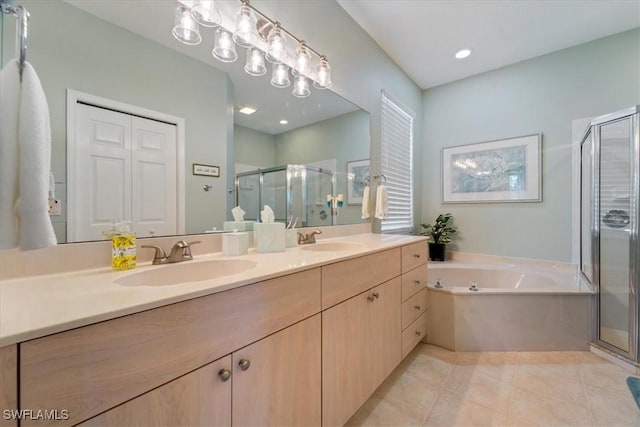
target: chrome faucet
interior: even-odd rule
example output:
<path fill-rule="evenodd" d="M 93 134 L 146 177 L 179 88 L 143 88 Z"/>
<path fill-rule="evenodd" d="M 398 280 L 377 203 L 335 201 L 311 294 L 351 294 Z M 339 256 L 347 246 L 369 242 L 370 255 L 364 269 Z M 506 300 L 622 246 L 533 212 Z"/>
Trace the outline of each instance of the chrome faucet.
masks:
<path fill-rule="evenodd" d="M 311 244 L 316 243 L 315 236 L 315 235 L 320 234 L 322 234 L 322 230 L 316 229 L 307 234 L 305 234 L 298 232 L 298 244 Z"/>
<path fill-rule="evenodd" d="M 174 244 L 168 256 L 164 254 L 166 253 L 161 247 L 154 245 L 143 245 L 140 247 L 155 249 L 155 252 L 152 264 L 156 265 L 181 262 L 194 259 L 191 250 L 191 246 L 202 242 L 198 241 L 187 242 L 182 239 Z"/>

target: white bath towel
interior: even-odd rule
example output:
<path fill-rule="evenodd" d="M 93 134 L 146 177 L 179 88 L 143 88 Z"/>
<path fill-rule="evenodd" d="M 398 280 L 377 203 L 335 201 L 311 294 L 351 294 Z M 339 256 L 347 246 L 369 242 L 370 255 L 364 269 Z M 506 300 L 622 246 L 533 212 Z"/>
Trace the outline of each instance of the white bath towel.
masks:
<path fill-rule="evenodd" d="M 361 216 L 362 219 L 369 219 L 370 217 L 370 188 L 367 184 L 367 186 L 365 186 L 363 190 Z"/>
<path fill-rule="evenodd" d="M 375 213 L 375 217 L 379 219 L 388 219 L 388 197 L 387 190 L 385 185 L 379 185 L 377 189 Z"/>
<path fill-rule="evenodd" d="M 12 60 L 0 71 L 0 249 L 8 249 L 16 247 L 18 243 L 18 231 L 15 207 L 18 195 L 18 125 L 20 94 L 20 86 L 19 65 L 17 60 Z"/>
<path fill-rule="evenodd" d="M 23 69 L 18 126 L 19 152 L 19 198 L 17 206 L 20 246 L 21 250 L 29 250 L 50 247 L 57 243 L 48 210 L 49 176 L 51 165 L 51 136 L 49 112 L 45 95 L 39 79 L 34 69 L 29 63 L 25 63 Z"/>

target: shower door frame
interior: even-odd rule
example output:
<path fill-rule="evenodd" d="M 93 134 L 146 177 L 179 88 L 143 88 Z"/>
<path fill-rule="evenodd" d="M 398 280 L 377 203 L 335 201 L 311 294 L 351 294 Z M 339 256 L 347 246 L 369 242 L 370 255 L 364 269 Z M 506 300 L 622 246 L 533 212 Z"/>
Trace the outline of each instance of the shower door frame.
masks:
<path fill-rule="evenodd" d="M 640 105 L 600 117 L 592 120 L 581 141 L 580 146 L 581 166 L 583 157 L 583 146 L 588 138 L 592 139 L 592 193 L 591 258 L 593 282 L 596 292 L 594 304 L 592 330 L 592 341 L 599 346 L 625 357 L 634 362 L 640 362 L 640 248 L 639 230 L 640 200 Z M 630 158 L 631 171 L 630 178 L 630 208 L 629 265 L 629 311 L 628 328 L 629 352 L 621 349 L 600 339 L 600 224 L 601 220 L 600 203 L 600 180 L 601 126 L 629 118 L 631 127 Z M 582 247 L 580 247 L 580 272 L 586 278 L 582 270 Z M 582 178 L 581 180 L 580 209 L 582 209 Z M 582 234 L 582 213 L 580 217 Z"/>

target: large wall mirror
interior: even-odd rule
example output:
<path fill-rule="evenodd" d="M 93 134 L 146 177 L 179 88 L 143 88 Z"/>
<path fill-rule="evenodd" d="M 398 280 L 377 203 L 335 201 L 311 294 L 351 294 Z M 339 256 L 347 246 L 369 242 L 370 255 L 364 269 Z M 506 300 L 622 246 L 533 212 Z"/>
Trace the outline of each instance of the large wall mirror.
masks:
<path fill-rule="evenodd" d="M 112 220 L 135 220 L 134 231 L 141 237 L 180 234 L 192 234 L 221 229 L 224 221 L 231 219 L 230 210 L 237 202 L 235 175 L 257 170 L 298 165 L 332 171 L 332 195 L 343 194 L 344 202 L 336 215 L 326 208 L 327 187 L 311 178 L 305 192 L 309 217 L 297 225 L 351 224 L 369 221 L 361 219 L 358 195 L 366 178 L 370 147 L 370 114 L 329 90 L 313 90 L 308 98 L 295 98 L 290 88 L 280 89 L 270 85 L 271 66 L 266 75 L 255 77 L 244 73 L 245 50 L 237 46 L 238 61 L 223 64 L 212 57 L 213 30 L 201 27 L 202 43 L 196 46 L 185 46 L 171 37 L 176 1 L 154 0 L 123 2 L 103 0 L 22 0 L 20 4 L 30 10 L 28 60 L 38 73 L 49 103 L 52 134 L 52 170 L 55 177 L 56 198 L 62 205 L 61 215 L 52 217 L 59 243 L 100 239 Z M 14 57 L 15 19 L 4 16 L 2 31 L 2 66 Z M 238 1 L 219 2 L 232 17 L 239 5 Z M 251 115 L 240 114 L 238 109 L 248 104 L 258 109 Z M 245 191 L 253 188 L 249 179 L 240 185 Z M 274 179 L 272 191 L 283 184 Z M 282 202 L 283 197 L 274 197 L 273 204 Z"/>

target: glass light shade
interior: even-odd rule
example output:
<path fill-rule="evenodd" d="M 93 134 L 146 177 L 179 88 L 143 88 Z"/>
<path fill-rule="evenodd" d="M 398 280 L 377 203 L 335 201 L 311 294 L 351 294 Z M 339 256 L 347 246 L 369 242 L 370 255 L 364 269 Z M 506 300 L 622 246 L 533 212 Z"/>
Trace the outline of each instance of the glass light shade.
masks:
<path fill-rule="evenodd" d="M 301 98 L 308 97 L 310 94 L 309 82 L 307 78 L 303 75 L 299 75 L 294 78 L 294 82 L 292 94 L 296 97 Z"/>
<path fill-rule="evenodd" d="M 222 28 L 218 28 L 215 33 L 215 41 L 214 48 L 212 52 L 213 56 L 217 59 L 223 62 L 233 62 L 237 60 L 238 56 L 236 52 L 235 45 L 232 39 L 232 35 L 228 32 Z"/>
<path fill-rule="evenodd" d="M 194 19 L 201 25 L 208 27 L 216 27 L 220 24 L 221 20 L 221 14 L 215 6 L 213 0 L 195 0 L 191 9 L 191 13 Z"/>
<path fill-rule="evenodd" d="M 179 41 L 188 45 L 198 45 L 202 40 L 199 30 L 199 25 L 193 18 L 189 9 L 182 4 L 178 4 L 175 13 L 174 26 L 172 30 L 172 35 Z"/>
<path fill-rule="evenodd" d="M 266 59 L 270 62 L 276 64 L 281 63 L 285 61 L 286 53 L 286 42 L 284 34 L 280 28 L 278 23 L 276 23 L 269 33 L 267 39 L 268 49 L 266 53 Z"/>
<path fill-rule="evenodd" d="M 296 50 L 296 61 L 294 69 L 296 73 L 307 75 L 309 75 L 309 70 L 310 72 L 309 66 L 311 58 L 310 52 L 303 40 L 300 44 Z"/>
<path fill-rule="evenodd" d="M 330 88 L 332 84 L 331 77 L 331 68 L 326 58 L 327 57 L 322 56 L 319 63 L 317 71 L 316 78 L 313 83 L 313 86 L 318 89 L 325 89 Z"/>
<path fill-rule="evenodd" d="M 245 47 L 250 47 L 255 43 L 257 38 L 256 29 L 256 19 L 247 3 L 243 3 L 236 17 L 236 30 L 233 35 L 234 42 L 240 46 Z"/>
<path fill-rule="evenodd" d="M 246 62 L 244 69 L 249 75 L 256 76 L 261 76 L 266 74 L 265 60 L 262 52 L 258 48 L 252 47 L 247 49 L 247 53 Z"/>
<path fill-rule="evenodd" d="M 271 83 L 274 87 L 281 88 L 285 88 L 290 86 L 289 68 L 287 65 L 280 63 L 282 64 L 273 64 Z"/>

